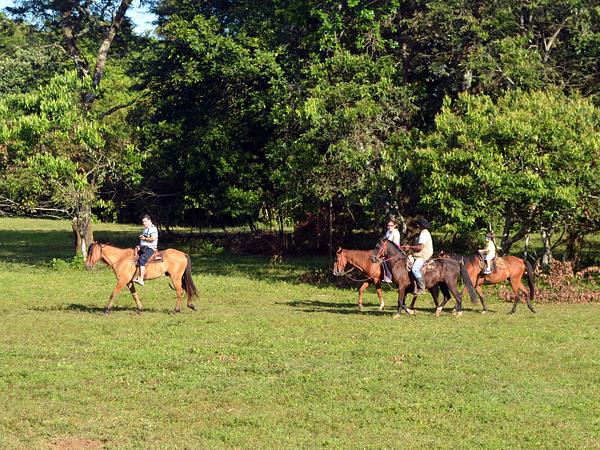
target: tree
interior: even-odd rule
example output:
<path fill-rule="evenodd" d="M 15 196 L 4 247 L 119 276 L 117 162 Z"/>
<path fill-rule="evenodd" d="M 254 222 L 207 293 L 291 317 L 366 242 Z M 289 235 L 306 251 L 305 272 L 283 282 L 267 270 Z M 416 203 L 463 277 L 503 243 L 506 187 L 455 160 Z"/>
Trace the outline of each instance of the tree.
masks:
<path fill-rule="evenodd" d="M 0 211 L 21 214 L 32 214 L 53 217 L 73 217 L 77 253 L 86 253 L 88 244 L 93 240 L 88 219 L 91 215 L 91 207 L 99 204 L 98 189 L 109 179 L 126 179 L 135 180 L 140 164 L 140 157 L 133 146 L 109 125 L 90 120 L 88 115 L 82 114 L 80 107 L 81 82 L 73 71 L 55 77 L 46 85 L 31 93 L 6 95 L 0 98 L 0 148 L 3 152 L 0 168 L 4 175 L 0 182 Z"/>
<path fill-rule="evenodd" d="M 47 139 L 44 149 L 50 155 L 61 154 L 61 149 L 50 146 L 70 146 L 70 139 L 85 129 L 93 143 L 79 139 L 74 142 L 81 147 L 73 151 L 72 156 L 61 155 L 62 163 L 72 163 L 65 166 L 76 167 L 79 174 L 85 174 L 89 178 L 84 182 L 80 179 L 86 189 L 75 188 L 70 191 L 73 197 L 65 203 L 71 205 L 66 209 L 71 213 L 77 253 L 84 251 L 93 239 L 91 219 L 92 208 L 100 179 L 104 179 L 104 175 L 100 176 L 98 166 L 107 168 L 117 165 L 117 161 L 110 161 L 106 165 L 84 156 L 90 151 L 100 161 L 106 161 L 109 156 L 120 158 L 129 151 L 117 152 L 107 151 L 113 143 L 108 137 L 109 131 L 101 121 L 108 115 L 120 109 L 125 105 L 112 105 L 109 110 L 97 111 L 92 106 L 102 93 L 100 85 L 105 73 L 109 50 L 124 23 L 126 32 L 132 30 L 125 14 L 133 0 L 122 0 L 116 4 L 112 0 L 98 1 L 45 1 L 19 0 L 14 7 L 6 9 L 17 17 L 29 18 L 46 30 L 60 33 L 61 46 L 74 65 L 79 83 L 68 83 L 69 87 L 78 89 L 77 112 L 71 109 L 74 105 L 67 97 L 73 93 L 60 92 L 55 82 L 50 84 L 47 91 L 43 88 L 33 96 L 36 108 L 23 108 L 23 118 L 13 117 L 7 135 L 9 164 L 14 172 L 13 181 L 20 179 L 16 174 L 35 161 L 13 152 L 13 146 L 32 145 L 22 151 L 26 154 L 39 147 L 28 139 L 18 139 L 19 127 L 28 116 L 34 125 L 31 130 L 34 135 Z M 52 115 L 49 119 L 44 110 L 46 95 L 51 97 L 56 94 L 61 107 L 69 111 L 70 115 L 68 119 Z M 28 195 L 28 201 L 33 205 L 38 198 L 41 202 L 40 206 L 45 204 L 45 196 Z M 8 98 L 7 104 L 27 99 Z M 53 203 L 57 201 L 56 194 L 51 194 Z M 19 204 L 22 199 L 9 198 Z M 37 171 L 33 164 L 29 169 Z"/>
<path fill-rule="evenodd" d="M 536 229 L 561 227 L 583 229 L 578 224 L 590 215 L 589 201 L 598 197 L 598 180 L 600 173 L 597 163 L 600 152 L 600 131 L 598 127 L 598 112 L 592 102 L 578 96 L 568 97 L 557 91 L 531 92 L 512 91 L 494 101 L 487 96 L 461 95 L 454 104 L 447 100 L 436 120 L 436 130 L 424 139 L 424 146 L 418 153 L 418 158 L 423 161 L 421 171 L 423 179 L 421 204 L 455 231 L 467 232 L 483 228 L 490 224 L 503 226 L 502 250 L 508 252 L 512 244 Z M 591 231 L 589 220 L 587 231 Z"/>

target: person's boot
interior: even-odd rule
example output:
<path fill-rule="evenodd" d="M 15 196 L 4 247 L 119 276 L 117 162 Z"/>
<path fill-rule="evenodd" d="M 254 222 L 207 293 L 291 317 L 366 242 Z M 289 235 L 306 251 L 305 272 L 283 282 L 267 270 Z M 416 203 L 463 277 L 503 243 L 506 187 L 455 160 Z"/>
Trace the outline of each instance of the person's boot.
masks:
<path fill-rule="evenodd" d="M 417 295 L 425 293 L 426 289 L 424 279 L 415 277 L 415 281 L 417 285 L 417 287 L 415 291 L 415 295 Z"/>

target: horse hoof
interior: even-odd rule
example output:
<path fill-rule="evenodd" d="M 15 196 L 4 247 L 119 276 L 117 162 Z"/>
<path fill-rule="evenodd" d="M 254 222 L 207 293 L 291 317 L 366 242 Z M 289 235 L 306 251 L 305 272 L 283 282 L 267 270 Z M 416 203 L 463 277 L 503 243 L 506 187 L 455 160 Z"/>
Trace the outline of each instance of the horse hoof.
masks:
<path fill-rule="evenodd" d="M 486 314 L 487 312 L 487 310 L 483 310 L 482 309 L 481 314 Z"/>
<path fill-rule="evenodd" d="M 193 310 L 193 311 L 197 311 L 197 310 L 194 304 L 190 304 L 186 306 L 188 306 L 188 308 L 189 308 Z"/>
<path fill-rule="evenodd" d="M 461 312 L 463 311 L 454 311 L 452 314 L 452 316 L 457 317 L 461 317 L 463 313 Z"/>
<path fill-rule="evenodd" d="M 110 312 L 110 309 L 106 308 L 103 313 L 103 315 L 108 316 Z"/>
<path fill-rule="evenodd" d="M 384 311 L 385 305 L 381 305 L 379 308 L 379 311 Z"/>
<path fill-rule="evenodd" d="M 176 308 L 172 311 L 173 316 L 174 315 L 178 313 L 180 313 L 180 309 Z"/>
<path fill-rule="evenodd" d="M 438 307 L 437 309 L 436 307 L 436 311 L 435 313 L 436 317 L 439 317 L 441 315 L 442 309 L 443 308 Z"/>
<path fill-rule="evenodd" d="M 406 311 L 409 316 L 414 316 L 416 314 L 415 311 L 407 308 L 407 311 Z"/>
<path fill-rule="evenodd" d="M 396 320 L 401 318 L 401 315 L 397 313 L 395 315 L 394 313 L 393 319 L 397 319 Z"/>
<path fill-rule="evenodd" d="M 362 313 L 364 309 L 362 305 L 359 305 L 358 308 L 358 312 L 361 313 Z"/>
<path fill-rule="evenodd" d="M 141 309 L 136 309 L 136 313 L 138 316 L 141 315 L 143 310 Z"/>

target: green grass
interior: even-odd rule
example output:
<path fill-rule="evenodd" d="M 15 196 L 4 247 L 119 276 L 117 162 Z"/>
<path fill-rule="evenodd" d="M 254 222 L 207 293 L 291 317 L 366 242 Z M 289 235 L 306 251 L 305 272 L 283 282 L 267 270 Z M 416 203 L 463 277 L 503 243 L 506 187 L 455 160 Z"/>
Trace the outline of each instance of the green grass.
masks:
<path fill-rule="evenodd" d="M 67 222 L 0 219 L 0 448 L 348 448 L 600 448 L 600 305 L 538 305 L 536 316 L 520 305 L 516 315 L 506 315 L 511 306 L 491 298 L 489 315 L 467 310 L 462 318 L 432 316 L 430 299 L 421 302 L 417 317 L 393 319 L 394 292 L 384 291 L 388 311 L 378 313 L 375 292 L 368 292 L 366 314 L 356 314 L 356 290 L 304 285 L 295 281 L 307 268 L 329 265 L 325 258 L 297 258 L 272 267 L 267 258 L 193 254 L 194 279 L 200 291 L 199 310 L 169 315 L 176 301 L 164 278 L 139 289 L 146 312 L 137 317 L 129 292 L 122 292 L 110 317 L 101 314 L 115 281 L 111 270 L 102 267 L 90 272 L 53 259 L 70 260 L 70 234 Z M 124 244 L 139 231 L 136 226 L 96 225 L 97 237 Z"/>

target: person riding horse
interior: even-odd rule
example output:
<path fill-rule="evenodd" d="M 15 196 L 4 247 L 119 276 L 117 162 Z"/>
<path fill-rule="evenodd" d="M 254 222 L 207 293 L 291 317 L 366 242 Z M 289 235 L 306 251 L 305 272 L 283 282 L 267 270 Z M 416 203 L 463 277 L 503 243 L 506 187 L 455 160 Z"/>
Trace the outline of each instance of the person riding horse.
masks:
<path fill-rule="evenodd" d="M 416 222 L 420 230 L 420 233 L 416 245 L 404 245 L 400 248 L 405 251 L 413 251 L 414 262 L 412 268 L 412 272 L 414 276 L 417 286 L 415 293 L 417 295 L 424 293 L 426 289 L 421 269 L 426 261 L 432 257 L 433 253 L 433 244 L 431 235 L 429 231 L 431 227 L 430 223 L 426 219 L 422 218 Z"/>
<path fill-rule="evenodd" d="M 387 230 L 384 236 L 384 238 L 394 243 L 398 247 L 400 247 L 400 234 L 397 223 L 392 219 L 390 219 L 387 224 Z M 387 283 L 391 283 L 392 281 L 391 273 L 388 266 L 385 260 L 382 264 L 385 276 L 383 281 Z"/>

